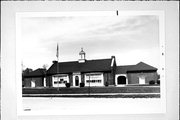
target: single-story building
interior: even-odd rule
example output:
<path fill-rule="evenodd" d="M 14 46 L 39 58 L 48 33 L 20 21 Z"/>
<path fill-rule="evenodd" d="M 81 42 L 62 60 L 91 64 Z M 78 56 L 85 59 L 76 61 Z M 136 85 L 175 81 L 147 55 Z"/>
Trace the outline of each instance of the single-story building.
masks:
<path fill-rule="evenodd" d="M 45 87 L 46 85 L 46 70 L 41 68 L 35 70 L 34 71 L 28 72 L 27 71 L 24 75 L 23 73 L 22 79 L 23 77 L 23 86 L 26 87 Z"/>
<path fill-rule="evenodd" d="M 80 53 L 79 52 L 80 58 L 78 61 L 64 62 L 60 62 L 54 61 L 52 65 L 47 71 L 47 85 L 51 87 L 65 87 L 66 82 L 67 83 L 70 83 L 70 86 L 77 87 L 81 86 L 80 85 L 80 83 L 82 83 L 86 86 L 105 86 L 105 84 L 112 85 L 116 84 L 115 83 L 114 78 L 115 80 L 115 71 L 116 65 L 115 56 L 110 57 L 112 58 L 107 59 L 87 60 L 85 58 L 85 53 L 82 49 Z"/>
<path fill-rule="evenodd" d="M 116 67 L 116 79 L 115 84 L 118 85 L 125 85 L 142 84 L 150 84 L 148 83 L 152 80 L 157 81 L 158 79 L 157 68 L 154 67 L 147 64 L 143 62 L 139 62 L 139 63 L 135 65 L 119 66 Z"/>
<path fill-rule="evenodd" d="M 82 48 L 79 54 L 81 58 L 77 61 L 62 62 L 54 61 L 50 68 L 46 71 L 45 69 L 38 69 L 27 74 L 23 76 L 24 80 L 24 87 L 65 87 L 67 82 L 68 83 L 69 83 L 71 87 L 80 87 L 80 84 L 83 83 L 85 87 L 88 86 L 105 86 L 109 85 L 118 86 L 126 85 L 141 84 L 149 84 L 149 81 L 154 80 L 155 82 L 158 78 L 157 72 L 157 68 L 156 68 L 145 63 L 141 62 L 135 65 L 117 66 L 115 56 L 110 57 L 112 58 L 106 59 L 86 60 L 85 55 L 86 55 Z"/>

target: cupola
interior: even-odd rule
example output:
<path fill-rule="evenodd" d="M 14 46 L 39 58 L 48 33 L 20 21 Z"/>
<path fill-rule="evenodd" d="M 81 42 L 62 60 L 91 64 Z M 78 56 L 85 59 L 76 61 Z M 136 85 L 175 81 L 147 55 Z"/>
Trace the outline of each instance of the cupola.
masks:
<path fill-rule="evenodd" d="M 78 59 L 79 63 L 84 63 L 86 61 L 85 54 L 86 54 L 83 50 L 83 48 L 81 48 L 81 51 L 79 53 L 80 58 L 79 61 Z"/>

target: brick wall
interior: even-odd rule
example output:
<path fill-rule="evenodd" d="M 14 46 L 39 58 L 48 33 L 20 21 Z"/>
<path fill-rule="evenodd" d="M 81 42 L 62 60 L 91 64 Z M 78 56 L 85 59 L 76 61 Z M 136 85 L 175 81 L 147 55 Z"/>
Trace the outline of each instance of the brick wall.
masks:
<path fill-rule="evenodd" d="M 42 77 L 36 77 L 38 78 L 33 78 L 31 79 L 35 81 L 35 87 L 43 87 L 44 86 L 43 82 L 44 84 L 44 78 Z"/>
<path fill-rule="evenodd" d="M 72 74 L 68 74 L 69 78 L 70 87 L 71 86 L 73 86 L 73 79 Z"/>
<path fill-rule="evenodd" d="M 52 87 L 52 76 L 47 76 L 46 79 L 46 86 L 48 87 Z"/>
<path fill-rule="evenodd" d="M 106 73 L 102 74 L 104 75 L 104 86 L 107 81 L 109 85 L 114 85 L 114 81 L 115 82 L 113 78 L 113 74 L 111 73 Z"/>
<path fill-rule="evenodd" d="M 127 74 L 128 80 L 128 84 L 139 84 L 139 77 L 140 75 L 144 75 L 145 77 L 145 83 L 148 84 L 149 84 L 149 81 L 154 80 L 156 81 L 158 78 L 157 72 L 148 72 L 144 73 L 129 73 Z"/>
<path fill-rule="evenodd" d="M 31 78 L 24 78 L 24 87 L 31 87 Z"/>
<path fill-rule="evenodd" d="M 85 83 L 85 74 L 83 73 L 81 73 L 81 82 L 84 83 Z"/>
<path fill-rule="evenodd" d="M 31 87 L 31 81 L 35 81 L 35 87 L 43 87 L 44 85 L 43 81 L 44 83 L 44 78 L 42 77 L 36 77 L 32 78 L 24 78 L 24 87 Z"/>

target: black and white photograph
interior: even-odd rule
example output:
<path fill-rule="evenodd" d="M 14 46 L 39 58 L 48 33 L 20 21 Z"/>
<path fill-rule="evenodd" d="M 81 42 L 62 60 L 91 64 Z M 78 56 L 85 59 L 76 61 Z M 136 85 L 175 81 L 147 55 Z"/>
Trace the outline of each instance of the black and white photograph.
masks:
<path fill-rule="evenodd" d="M 22 31 L 23 55 L 22 62 L 23 80 L 22 78 L 23 94 L 26 96 L 33 94 L 38 94 L 37 96 L 45 95 L 49 96 L 57 94 L 57 96 L 88 97 L 103 97 L 128 97 L 160 97 L 160 73 L 158 72 L 160 65 L 160 54 L 159 31 L 159 20 L 158 16 L 152 15 L 138 15 L 136 16 L 101 16 L 61 17 L 34 17 L 32 18 L 28 17 L 22 19 Z M 144 93 L 143 95 L 139 95 L 136 93 Z"/>
<path fill-rule="evenodd" d="M 49 16 L 41 14 L 33 16 L 24 14 L 25 16 L 21 17 L 19 26 L 20 30 L 21 46 L 22 93 L 23 101 L 23 110 L 28 111 L 42 109 L 47 109 L 51 108 L 56 109 L 63 105 L 69 104 L 69 102 L 74 105 L 73 101 L 94 101 L 103 99 L 104 100 L 112 99 L 117 102 L 122 99 L 149 100 L 161 100 L 161 81 L 165 82 L 162 73 L 163 58 L 163 43 L 160 39 L 160 18 L 159 14 L 140 13 L 134 12 L 135 14 L 116 11 L 107 11 L 105 12 L 69 12 L 61 13 L 62 15 L 53 15 Z"/>
<path fill-rule="evenodd" d="M 45 1 L 37 2 L 33 1 L 25 2 L 20 1 L 14 2 L 2 1 L 1 24 L 1 77 L 1 113 L 0 115 L 3 120 L 63 120 L 89 120 L 93 119 L 98 120 L 132 120 L 136 119 L 141 120 L 178 120 L 179 109 L 179 66 L 178 58 L 179 42 L 178 35 L 179 15 L 178 2 L 173 1 L 169 2 L 117 2 L 71 2 Z"/>

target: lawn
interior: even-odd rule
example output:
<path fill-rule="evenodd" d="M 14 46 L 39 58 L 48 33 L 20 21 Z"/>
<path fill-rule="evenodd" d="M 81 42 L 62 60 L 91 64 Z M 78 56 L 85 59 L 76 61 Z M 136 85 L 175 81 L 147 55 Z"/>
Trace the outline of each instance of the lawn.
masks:
<path fill-rule="evenodd" d="M 110 87 L 86 87 L 78 88 L 74 87 L 68 88 L 65 87 L 61 88 L 23 88 L 23 94 L 81 94 L 98 93 L 160 93 L 160 87 L 158 86 L 131 86 L 119 87 L 111 86 L 113 87 L 108 86 Z"/>

